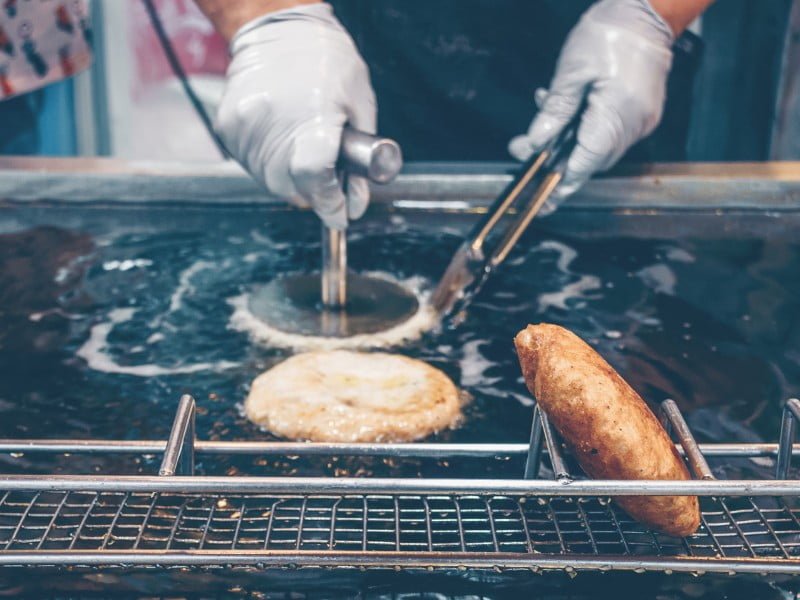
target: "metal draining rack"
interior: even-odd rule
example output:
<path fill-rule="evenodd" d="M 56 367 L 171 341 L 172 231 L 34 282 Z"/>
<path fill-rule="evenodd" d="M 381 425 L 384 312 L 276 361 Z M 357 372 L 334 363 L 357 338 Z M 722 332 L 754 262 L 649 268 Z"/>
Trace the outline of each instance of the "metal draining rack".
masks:
<path fill-rule="evenodd" d="M 698 445 L 674 401 L 661 404 L 662 421 L 674 437 L 694 476 L 690 481 L 589 480 L 571 472 L 547 417 L 534 408 L 530 444 L 333 444 L 203 441 L 195 439 L 195 401 L 186 395 L 181 400 L 167 441 L 38 440 L 0 440 L 0 453 L 164 453 L 158 475 L 0 475 L 0 566 L 205 567 L 241 566 L 251 568 L 347 567 L 408 569 L 591 570 L 800 574 L 800 481 L 788 479 L 791 457 L 800 453 L 800 444 L 794 444 L 796 423 L 800 420 L 800 400 L 789 400 L 784 407 L 779 443 Z M 524 474 L 518 479 L 195 476 L 195 454 L 270 456 L 353 456 L 419 458 L 526 456 Z M 691 494 L 701 496 L 702 525 L 694 535 L 681 539 L 656 533 L 630 519 L 609 500 L 609 496 Z M 717 480 L 706 459 L 761 459 L 774 461 L 775 479 Z M 538 479 L 542 463 L 552 468 L 553 479 Z"/>

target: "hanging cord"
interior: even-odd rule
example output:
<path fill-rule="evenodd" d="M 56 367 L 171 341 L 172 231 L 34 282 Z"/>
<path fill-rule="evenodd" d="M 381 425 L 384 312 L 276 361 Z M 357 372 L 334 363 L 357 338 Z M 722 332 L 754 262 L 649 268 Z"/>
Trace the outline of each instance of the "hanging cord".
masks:
<path fill-rule="evenodd" d="M 223 157 L 227 159 L 230 155 L 221 139 L 214 129 L 212 122 L 201 101 L 191 86 L 185 72 L 166 33 L 160 18 L 152 0 L 142 0 L 158 39 L 173 72 L 179 80 L 188 99 Z"/>

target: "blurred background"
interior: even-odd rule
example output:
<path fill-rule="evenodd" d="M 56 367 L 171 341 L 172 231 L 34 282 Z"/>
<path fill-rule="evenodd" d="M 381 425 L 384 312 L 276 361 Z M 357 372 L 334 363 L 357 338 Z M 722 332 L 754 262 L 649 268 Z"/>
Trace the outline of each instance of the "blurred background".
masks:
<path fill-rule="evenodd" d="M 525 129 L 535 110 L 532 99 L 535 88 L 547 84 L 564 37 L 590 1 L 443 0 L 414 7 L 413 18 L 398 8 L 404 3 L 390 0 L 340 0 L 332 2 L 368 61 L 379 101 L 380 132 L 398 138 L 409 160 L 509 160 L 504 147 L 509 137 Z M 800 158 L 800 0 L 727 0 L 718 2 L 678 40 L 665 117 L 657 133 L 629 153 L 628 160 L 751 161 Z M 92 67 L 74 77 L 0 103 L 0 154 L 107 155 L 129 159 L 220 160 L 220 155 L 169 67 L 141 1 L 94 0 L 87 5 L 93 26 L 94 61 Z M 221 94 L 228 57 L 226 45 L 191 0 L 157 0 L 156 7 L 195 90 L 212 115 Z M 485 20 L 486 6 L 491 4 L 492 22 Z"/>

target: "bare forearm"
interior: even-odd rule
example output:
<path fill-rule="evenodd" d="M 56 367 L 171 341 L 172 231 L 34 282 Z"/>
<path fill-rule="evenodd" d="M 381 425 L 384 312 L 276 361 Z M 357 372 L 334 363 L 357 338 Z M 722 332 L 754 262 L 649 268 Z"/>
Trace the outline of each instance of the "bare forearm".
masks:
<path fill-rule="evenodd" d="M 320 0 L 196 0 L 196 3 L 201 10 L 211 21 L 215 28 L 228 42 L 241 26 L 254 19 L 269 13 L 299 5 L 320 3 Z"/>
<path fill-rule="evenodd" d="M 673 32 L 676 36 L 680 35 L 692 21 L 703 13 L 714 0 L 650 0 L 652 6 L 670 26 Z"/>

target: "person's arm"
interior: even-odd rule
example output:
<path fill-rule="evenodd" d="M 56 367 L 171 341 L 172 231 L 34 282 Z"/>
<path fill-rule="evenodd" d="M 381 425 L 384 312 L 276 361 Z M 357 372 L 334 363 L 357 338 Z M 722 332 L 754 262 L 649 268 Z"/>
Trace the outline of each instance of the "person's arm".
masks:
<path fill-rule="evenodd" d="M 196 4 L 212 23 L 217 31 L 224 37 L 226 41 L 230 42 L 236 32 L 245 24 L 259 17 L 278 11 L 302 5 L 318 3 L 322 0 L 196 0 Z"/>
<path fill-rule="evenodd" d="M 673 33 L 677 38 L 688 26 L 693 21 L 698 17 L 712 4 L 714 0 L 650 0 L 650 3 L 653 8 L 664 20 L 670 27 Z"/>
<path fill-rule="evenodd" d="M 582 108 L 575 147 L 568 158 L 562 181 L 539 214 L 551 213 L 562 200 L 580 188 L 592 175 L 611 168 L 632 145 L 652 132 L 661 119 L 666 93 L 666 82 L 671 66 L 673 41 L 713 0 L 601 0 L 589 8 L 570 33 L 562 49 L 549 90 L 538 90 L 534 98 L 540 109 L 526 133 L 511 140 L 508 151 L 517 159 L 526 160 L 531 154 L 543 150 L 569 124 Z"/>
<path fill-rule="evenodd" d="M 376 128 L 376 102 L 367 67 L 351 38 L 336 18 L 330 5 L 313 0 L 197 0 L 197 4 L 230 43 L 232 59 L 226 74 L 225 90 L 216 116 L 215 127 L 229 152 L 271 193 L 312 207 L 326 225 L 341 230 L 365 212 L 369 201 L 369 185 L 363 177 L 349 175 L 346 192 L 337 176 L 336 167 L 343 129 L 346 124 L 373 135 Z"/>

